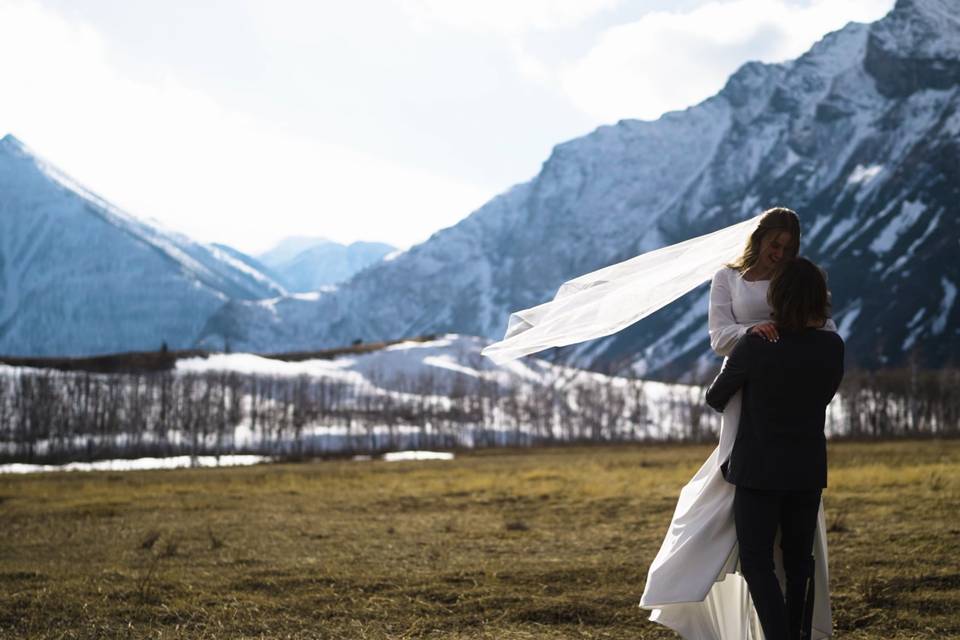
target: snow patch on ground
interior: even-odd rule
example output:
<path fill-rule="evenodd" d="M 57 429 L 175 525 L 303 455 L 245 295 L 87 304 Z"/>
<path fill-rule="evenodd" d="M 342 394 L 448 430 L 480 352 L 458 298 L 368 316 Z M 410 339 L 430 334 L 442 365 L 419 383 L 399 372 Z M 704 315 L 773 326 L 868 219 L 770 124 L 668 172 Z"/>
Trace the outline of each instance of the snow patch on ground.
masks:
<path fill-rule="evenodd" d="M 447 452 L 423 451 L 412 450 L 408 451 L 388 452 L 383 455 L 383 459 L 386 461 L 426 460 L 450 460 L 454 459 L 454 454 Z"/>
<path fill-rule="evenodd" d="M 194 358 L 177 360 L 176 371 L 186 373 L 201 373 L 209 371 L 227 371 L 251 375 L 267 375 L 295 377 L 301 375 L 338 378 L 347 381 L 360 381 L 360 377 L 348 369 L 353 360 L 347 358 L 335 360 L 323 359 L 308 360 L 296 362 L 289 362 L 246 353 L 236 353 L 234 354 L 213 354 L 206 358 Z"/>
<path fill-rule="evenodd" d="M 17 463 L 0 465 L 0 473 L 29 473 L 63 471 L 124 471 L 187 468 L 247 466 L 272 461 L 271 457 L 256 455 L 224 455 L 222 456 L 179 456 L 160 458 L 149 457 L 136 459 L 115 459 L 90 462 L 73 462 L 62 465 L 42 465 Z"/>

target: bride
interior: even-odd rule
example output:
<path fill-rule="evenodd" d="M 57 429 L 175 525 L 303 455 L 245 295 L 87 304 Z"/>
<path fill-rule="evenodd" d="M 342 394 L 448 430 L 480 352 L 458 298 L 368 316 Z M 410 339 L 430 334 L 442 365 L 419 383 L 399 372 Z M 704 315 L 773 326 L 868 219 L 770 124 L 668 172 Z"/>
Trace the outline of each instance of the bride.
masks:
<path fill-rule="evenodd" d="M 653 313 L 712 277 L 708 323 L 711 346 L 719 355 L 725 356 L 748 330 L 775 341 L 777 337 L 765 296 L 770 277 L 780 260 L 798 254 L 800 230 L 796 213 L 786 208 L 773 208 L 756 217 L 706 235 L 653 251 L 565 282 L 552 301 L 511 314 L 504 339 L 485 348 L 482 352 L 499 364 L 550 347 L 563 346 L 611 334 Z M 738 551 L 733 514 L 734 485 L 725 482 L 720 468 L 732 451 L 740 414 L 739 392 L 724 407 L 719 444 L 680 493 L 677 507 L 661 548 L 650 567 L 640 606 L 652 610 L 650 619 L 671 628 L 687 639 L 758 640 L 764 638 L 743 577 L 737 573 Z M 827 571 L 827 550 L 823 511 L 821 503 L 815 543 L 815 590 L 812 639 L 830 637 L 832 628 Z M 775 559 L 778 575 L 783 580 L 782 561 L 778 553 Z M 837 330 L 831 320 L 825 329 Z"/>
<path fill-rule="evenodd" d="M 724 410 L 719 444 L 687 485 L 682 489 L 672 521 L 660 550 L 650 567 L 640 606 L 652 610 L 650 619 L 674 629 L 685 638 L 710 639 L 762 639 L 763 635 L 744 578 L 737 572 L 738 552 L 732 508 L 735 486 L 724 481 L 722 467 L 729 457 L 735 440 L 740 414 L 740 396 L 738 392 Z M 711 347 L 720 355 L 727 356 L 740 338 L 748 332 L 757 333 L 770 340 L 778 339 L 766 297 L 769 282 L 780 261 L 798 255 L 800 233 L 799 222 L 794 211 L 775 207 L 765 212 L 738 259 L 717 271 L 712 280 L 708 323 Z M 830 637 L 832 628 L 827 567 L 827 545 L 823 509 L 821 503 L 814 547 L 815 579 L 812 639 Z M 783 581 L 782 556 L 777 543 L 775 559 L 778 577 Z M 824 329 L 837 330 L 831 319 Z"/>

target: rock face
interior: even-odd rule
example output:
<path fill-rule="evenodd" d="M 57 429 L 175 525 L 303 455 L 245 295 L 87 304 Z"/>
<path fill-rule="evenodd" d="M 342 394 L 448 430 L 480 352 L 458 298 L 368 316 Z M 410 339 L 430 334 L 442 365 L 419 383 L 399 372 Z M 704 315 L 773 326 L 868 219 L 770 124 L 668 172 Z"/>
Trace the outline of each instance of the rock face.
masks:
<path fill-rule="evenodd" d="M 226 303 L 206 327 L 204 340 L 215 344 L 226 338 L 239 347 L 259 350 L 312 348 L 425 333 L 452 331 L 501 338 L 509 312 L 548 300 L 564 280 L 646 251 L 733 223 L 779 204 L 799 211 L 804 231 L 802 251 L 829 271 L 836 320 L 847 342 L 849 365 L 882 366 L 913 360 L 932 367 L 960 361 L 960 308 L 957 301 L 960 188 L 960 28 L 953 0 L 901 0 L 889 15 L 870 25 L 852 23 L 824 38 L 797 60 L 782 64 L 748 63 L 736 72 L 719 94 L 685 111 L 669 113 L 654 122 L 626 120 L 557 146 L 537 177 L 497 197 L 461 222 L 388 262 L 378 263 L 318 300 L 282 299 L 266 305 L 236 300 Z M 717 366 L 706 340 L 705 287 L 617 335 L 568 349 L 567 355 L 579 364 L 600 369 L 631 369 L 653 377 L 691 379 Z"/>
<path fill-rule="evenodd" d="M 960 84 L 960 42 L 957 38 L 958 6 L 950 0 L 900 0 L 896 10 L 870 32 L 864 63 L 865 67 L 875 80 L 878 92 L 890 97 L 904 97 L 925 89 L 950 90 Z"/>
<path fill-rule="evenodd" d="M 210 316 L 229 300 L 252 300 L 285 294 L 282 287 L 223 248 L 203 245 L 131 217 L 85 189 L 35 155 L 10 134 L 0 141 L 0 353 L 11 355 L 85 355 L 117 351 L 158 349 L 164 341 L 171 349 L 193 346 Z"/>

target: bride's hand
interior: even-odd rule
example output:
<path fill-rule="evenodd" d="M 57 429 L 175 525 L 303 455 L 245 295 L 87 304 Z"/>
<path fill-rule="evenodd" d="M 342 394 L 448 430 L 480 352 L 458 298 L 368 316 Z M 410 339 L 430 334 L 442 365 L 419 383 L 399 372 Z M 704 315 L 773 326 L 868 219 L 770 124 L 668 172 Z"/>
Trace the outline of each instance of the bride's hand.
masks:
<path fill-rule="evenodd" d="M 752 326 L 747 332 L 749 334 L 758 334 L 760 335 L 769 341 L 773 342 L 778 341 L 779 335 L 775 323 L 771 322 L 767 322 Z"/>

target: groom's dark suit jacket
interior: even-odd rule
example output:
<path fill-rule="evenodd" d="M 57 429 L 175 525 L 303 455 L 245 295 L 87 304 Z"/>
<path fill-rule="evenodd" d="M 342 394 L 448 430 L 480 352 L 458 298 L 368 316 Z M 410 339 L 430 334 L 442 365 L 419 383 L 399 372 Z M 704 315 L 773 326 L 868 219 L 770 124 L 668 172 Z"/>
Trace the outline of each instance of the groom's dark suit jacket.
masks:
<path fill-rule="evenodd" d="M 795 332 L 780 332 L 780 340 L 772 343 L 755 334 L 746 335 L 737 344 L 720 373 L 707 390 L 706 403 L 720 412 L 738 389 L 743 389 L 741 419 L 732 453 L 724 472 L 725 478 L 734 485 L 757 489 L 782 490 L 808 490 L 827 487 L 826 443 L 824 433 L 825 409 L 837 390 L 843 376 L 844 346 L 842 338 L 833 332 L 810 328 Z"/>

